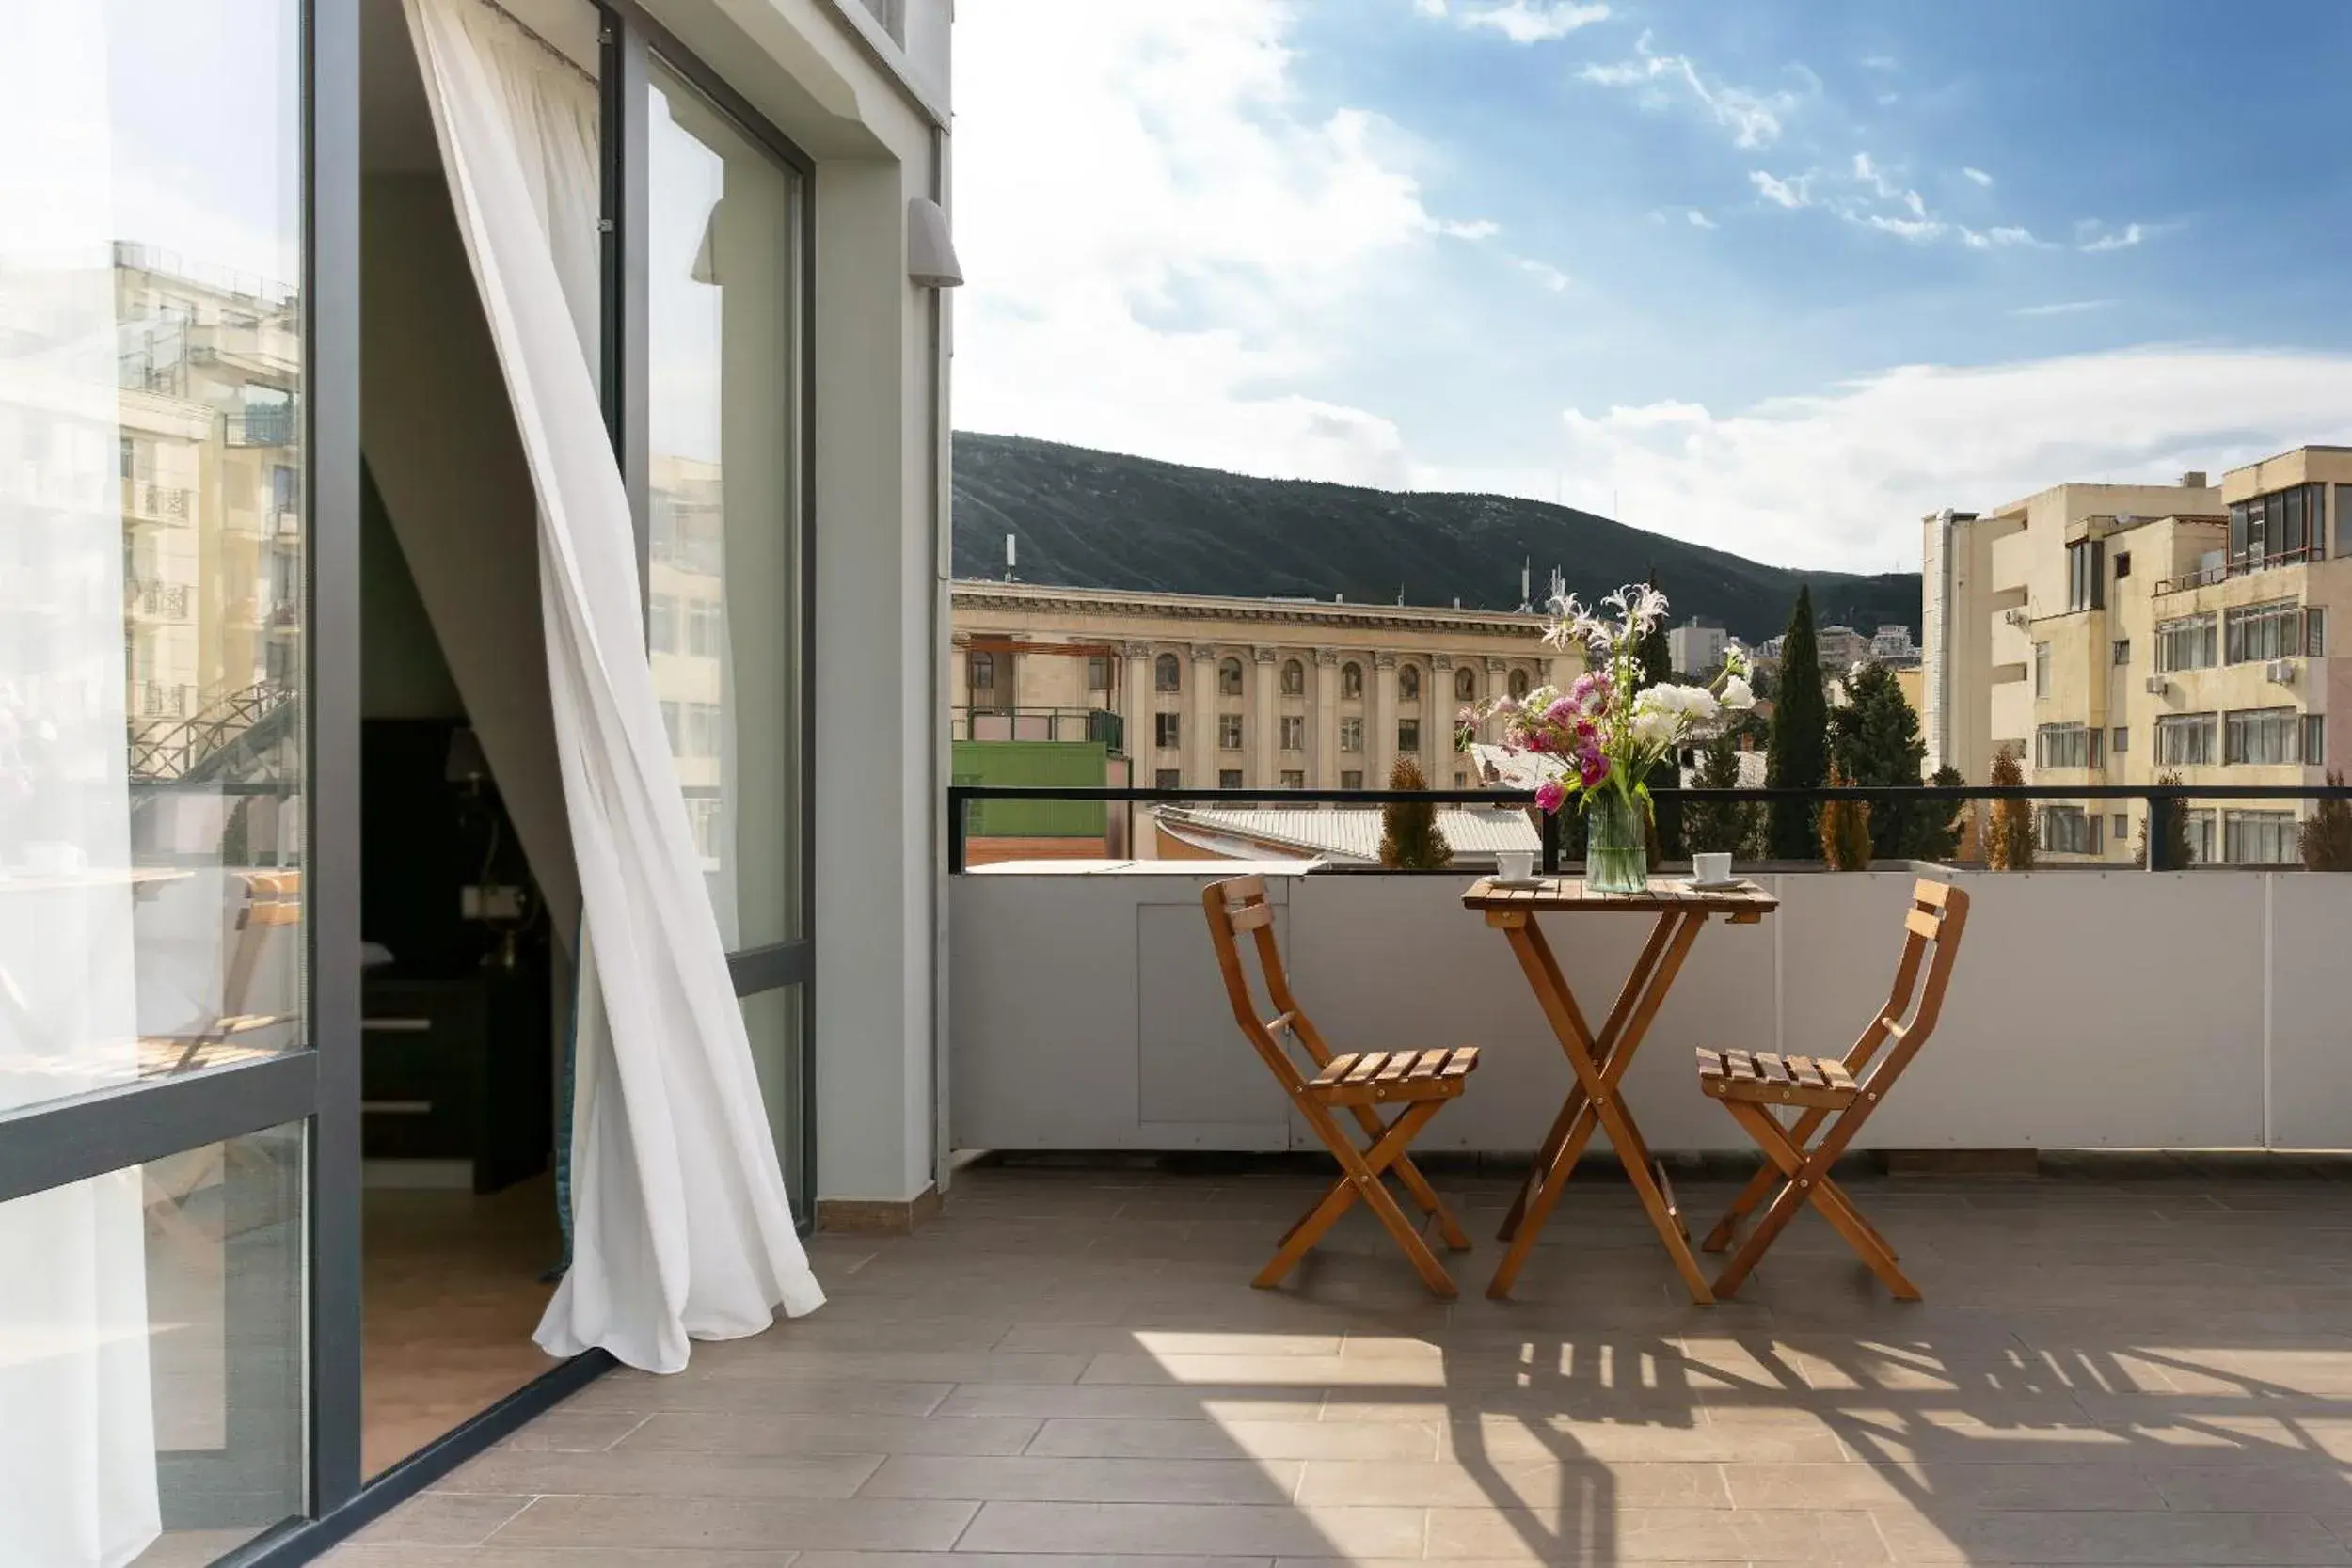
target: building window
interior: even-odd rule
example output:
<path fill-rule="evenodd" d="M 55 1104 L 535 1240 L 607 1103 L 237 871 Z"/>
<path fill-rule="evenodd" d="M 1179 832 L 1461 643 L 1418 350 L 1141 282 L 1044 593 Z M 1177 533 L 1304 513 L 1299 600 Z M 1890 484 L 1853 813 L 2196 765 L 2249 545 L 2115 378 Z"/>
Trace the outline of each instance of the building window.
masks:
<path fill-rule="evenodd" d="M 2045 805 L 2040 812 L 2039 848 L 2052 853 L 2094 854 L 2099 852 L 2101 818 L 2087 812 L 2081 806 Z"/>
<path fill-rule="evenodd" d="M 2326 610 L 2322 607 L 2313 606 L 2304 609 L 2304 621 L 2303 650 L 2305 657 L 2315 658 L 2326 657 Z"/>
<path fill-rule="evenodd" d="M 674 652 L 676 645 L 676 622 L 677 601 L 674 595 L 655 594 L 650 596 L 648 604 L 648 647 L 651 652 Z"/>
<path fill-rule="evenodd" d="M 1343 699 L 1360 699 L 1363 692 L 1362 668 L 1358 662 L 1351 661 L 1343 665 L 1341 673 L 1342 695 Z"/>
<path fill-rule="evenodd" d="M 1218 667 L 1218 684 L 1220 695 L 1238 698 L 1244 694 L 1244 674 L 1242 665 L 1237 659 L 1228 658 L 1221 661 Z"/>
<path fill-rule="evenodd" d="M 2256 570 L 2318 556 L 2323 552 L 2325 531 L 2324 489 L 2316 484 L 2305 484 L 2233 504 L 2230 509 L 2229 568 L 2233 572 Z"/>
<path fill-rule="evenodd" d="M 1162 790 L 1174 790 L 1182 787 L 1181 768 L 1160 768 L 1155 771 L 1155 787 Z"/>
<path fill-rule="evenodd" d="M 2129 552 L 2118 552 L 2113 559 L 2113 575 L 2118 580 L 2130 577 L 2131 558 Z"/>
<path fill-rule="evenodd" d="M 2104 608 L 2103 541 L 2084 540 L 2068 546 L 2068 609 L 2070 612 Z"/>
<path fill-rule="evenodd" d="M 1421 744 L 1421 727 L 1419 719 L 1405 719 L 1398 721 L 1397 732 L 1397 748 L 1400 752 L 1411 753 L 1419 752 Z"/>
<path fill-rule="evenodd" d="M 2289 811 L 2230 810 L 2224 814 L 2223 861 L 2234 864 L 2289 864 L 2299 860 L 2296 816 Z"/>
<path fill-rule="evenodd" d="M 1244 787 L 1243 770 L 1237 769 L 1220 769 L 1218 776 L 1218 785 L 1219 789 L 1236 790 Z"/>
<path fill-rule="evenodd" d="M 1161 749 L 1178 749 L 1181 745 L 1181 715 L 1172 711 L 1154 714 L 1155 745 Z"/>
<path fill-rule="evenodd" d="M 1305 788 L 1305 775 L 1303 770 L 1295 769 L 1285 769 L 1280 772 L 1280 787 L 1285 789 L 1299 790 Z"/>
<path fill-rule="evenodd" d="M 2336 484 L 2334 488 L 2336 550 L 2339 555 L 2352 553 L 2352 542 L 2348 542 L 2347 531 L 2344 526 L 2348 515 L 2352 515 L 2352 484 Z"/>
<path fill-rule="evenodd" d="M 2127 813 L 2118 812 L 2113 814 L 2110 818 L 2109 831 L 2112 842 L 2121 845 L 2127 842 L 2129 835 Z"/>
<path fill-rule="evenodd" d="M 2209 808 L 2186 812 L 2186 835 L 2190 864 L 2210 863 L 2215 860 L 2216 812 Z"/>
<path fill-rule="evenodd" d="M 2161 767 L 2211 766 L 2216 760 L 2217 717 L 2211 713 L 2159 716 L 2156 721 L 2155 763 Z"/>
<path fill-rule="evenodd" d="M 1092 692 L 1107 692 L 1110 688 L 1110 673 L 1111 661 L 1108 657 L 1097 655 L 1087 657 L 1087 671 L 1088 689 Z"/>
<path fill-rule="evenodd" d="M 1361 790 L 1364 786 L 1364 775 L 1361 769 L 1347 769 L 1341 773 L 1341 787 L 1349 790 Z"/>
<path fill-rule="evenodd" d="M 2115 726 L 2112 731 L 2109 743 L 2109 756 L 2120 756 L 2125 754 L 2128 749 L 2128 728 L 2123 726 Z"/>
<path fill-rule="evenodd" d="M 684 755 L 682 705 L 676 700 L 662 700 L 660 705 L 671 752 L 675 756 Z"/>
<path fill-rule="evenodd" d="M 1363 749 L 1362 721 L 1360 718 L 1347 717 L 1341 720 L 1338 726 L 1340 751 L 1343 752 L 1361 752 Z"/>
<path fill-rule="evenodd" d="M 2114 640 L 2111 649 L 2112 663 L 2119 667 L 2129 665 L 2131 644 L 2129 639 Z"/>
<path fill-rule="evenodd" d="M 995 668 L 993 655 L 986 653 L 975 653 L 969 656 L 968 666 L 970 686 L 977 691 L 993 691 L 995 684 Z"/>
<path fill-rule="evenodd" d="M 1280 673 L 1279 683 L 1281 694 L 1287 696 L 1303 695 L 1305 689 L 1305 675 L 1303 664 L 1295 658 L 1283 663 Z"/>
<path fill-rule="evenodd" d="M 2034 693 L 2037 698 L 2046 697 L 2049 691 L 2050 661 L 2050 644 L 2045 641 L 2033 644 L 2034 665 Z"/>
<path fill-rule="evenodd" d="M 2210 668 L 2217 662 L 2217 637 L 2216 617 L 2210 612 L 2160 622 L 2156 627 L 2156 667 L 2161 673 Z"/>
<path fill-rule="evenodd" d="M 2089 768 L 2100 766 L 2100 732 L 2077 723 L 2040 725 L 2036 734 L 2036 767 L 2054 768 Z"/>
<path fill-rule="evenodd" d="M 1163 692 L 1175 692 L 1181 690 L 1182 681 L 1181 662 L 1174 654 L 1164 653 L 1157 657 L 1154 665 L 1154 684 L 1157 690 Z"/>
<path fill-rule="evenodd" d="M 2224 621 L 2224 659 L 2225 663 L 2261 662 L 2301 655 L 2305 643 L 2301 609 L 2294 601 L 2280 601 L 2226 610 Z"/>
<path fill-rule="evenodd" d="M 1454 776 L 1454 787 L 1457 789 L 1466 789 L 1470 787 L 1469 775 L 1466 771 L 1457 770 Z"/>
<path fill-rule="evenodd" d="M 2223 762 L 2233 765 L 2281 765 L 2295 762 L 2300 736 L 2299 714 L 2291 707 L 2232 711 L 2225 716 Z"/>
<path fill-rule="evenodd" d="M 1302 716 L 1289 715 L 1280 718 L 1280 746 L 1283 751 L 1304 752 L 1304 720 Z"/>
<path fill-rule="evenodd" d="M 702 657 L 719 657 L 723 650 L 723 611 L 717 601 L 707 599 L 690 599 L 685 602 L 686 652 L 689 656 Z"/>
<path fill-rule="evenodd" d="M 1475 671 L 1466 666 L 1456 670 L 1454 684 L 1456 701 L 1474 702 L 1477 698 L 1477 683 Z"/>
<path fill-rule="evenodd" d="M 1244 744 L 1244 720 L 1241 714 L 1223 714 L 1218 716 L 1218 744 L 1221 751 L 1241 751 Z"/>
<path fill-rule="evenodd" d="M 2300 759 L 2306 767 L 2323 767 L 2327 759 L 2324 715 L 2312 714 L 2303 716 L 2301 722 L 2301 749 Z"/>
<path fill-rule="evenodd" d="M 1509 695 L 1515 700 L 1524 698 L 1530 688 L 1530 679 L 1526 672 L 1521 670 L 1515 670 L 1510 673 L 1508 683 Z"/>
<path fill-rule="evenodd" d="M 1411 702 L 1418 701 L 1421 695 L 1422 677 L 1417 666 L 1406 665 L 1399 670 L 1399 692 L 1401 701 Z"/>

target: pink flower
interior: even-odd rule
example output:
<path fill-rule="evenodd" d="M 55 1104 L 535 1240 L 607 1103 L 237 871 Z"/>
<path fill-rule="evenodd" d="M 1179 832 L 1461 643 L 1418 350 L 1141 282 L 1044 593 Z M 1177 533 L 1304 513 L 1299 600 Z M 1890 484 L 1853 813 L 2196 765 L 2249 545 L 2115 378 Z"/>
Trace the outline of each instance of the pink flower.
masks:
<path fill-rule="evenodd" d="M 1525 750 L 1540 754 L 1550 752 L 1554 748 L 1550 736 L 1539 730 L 1522 732 L 1523 737 L 1519 743 Z"/>
<path fill-rule="evenodd" d="M 1608 764 L 1597 747 L 1587 747 L 1579 752 L 1577 758 L 1581 782 L 1586 789 L 1597 786 L 1608 774 Z"/>
<path fill-rule="evenodd" d="M 1547 721 L 1552 724 L 1564 728 L 1570 727 L 1579 716 L 1578 706 L 1572 698 L 1565 695 L 1555 699 L 1546 710 L 1544 716 Z"/>
<path fill-rule="evenodd" d="M 1534 801 L 1539 810 L 1547 814 L 1556 814 L 1565 803 L 1567 792 L 1564 784 L 1556 779 L 1545 779 L 1537 787 L 1534 793 Z"/>
<path fill-rule="evenodd" d="M 1477 721 L 1477 716 L 1472 707 L 1466 705 L 1458 709 L 1456 717 L 1456 726 L 1466 727 L 1474 726 Z"/>
<path fill-rule="evenodd" d="M 1573 726 L 1575 734 L 1580 743 L 1592 743 L 1597 734 L 1597 725 L 1592 719 L 1580 717 Z"/>
<path fill-rule="evenodd" d="M 1516 697 L 1506 695 L 1494 700 L 1493 710 L 1496 714 L 1514 715 L 1521 712 L 1522 705 Z"/>
<path fill-rule="evenodd" d="M 1587 672 L 1578 677 L 1571 687 L 1569 697 L 1578 707 L 1588 713 L 1597 712 L 1606 706 L 1610 696 L 1610 682 L 1605 674 L 1596 672 Z"/>

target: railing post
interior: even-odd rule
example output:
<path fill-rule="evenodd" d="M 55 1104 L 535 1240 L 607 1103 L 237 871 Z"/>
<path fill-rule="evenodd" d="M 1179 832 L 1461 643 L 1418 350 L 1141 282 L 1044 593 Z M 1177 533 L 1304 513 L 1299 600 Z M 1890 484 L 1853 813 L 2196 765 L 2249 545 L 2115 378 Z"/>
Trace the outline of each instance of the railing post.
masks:
<path fill-rule="evenodd" d="M 965 870 L 966 849 L 966 829 L 968 801 L 961 790 L 951 784 L 947 799 L 947 874 L 960 877 Z"/>
<path fill-rule="evenodd" d="M 1540 813 L 1541 871 L 1547 876 L 1557 875 L 1561 867 L 1562 832 L 1559 812 Z"/>

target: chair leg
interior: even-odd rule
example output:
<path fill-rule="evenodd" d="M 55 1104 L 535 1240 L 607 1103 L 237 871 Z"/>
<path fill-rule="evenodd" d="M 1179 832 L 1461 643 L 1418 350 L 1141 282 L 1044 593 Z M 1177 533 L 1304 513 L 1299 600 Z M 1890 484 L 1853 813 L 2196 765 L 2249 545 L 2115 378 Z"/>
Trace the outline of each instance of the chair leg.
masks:
<path fill-rule="evenodd" d="M 1456 1292 L 1449 1275 L 1385 1186 L 1383 1173 L 1404 1158 L 1407 1146 L 1445 1101 L 1433 1100 L 1414 1102 L 1387 1126 L 1374 1144 L 1359 1152 L 1329 1117 L 1311 1117 L 1344 1173 L 1331 1190 L 1287 1233 L 1275 1256 L 1251 1282 L 1260 1289 L 1277 1286 L 1355 1201 L 1363 1201 L 1399 1245 L 1431 1291 L 1450 1300 Z"/>
<path fill-rule="evenodd" d="M 1724 1251 L 1736 1237 L 1740 1222 L 1766 1199 L 1783 1175 L 1769 1158 L 1735 1198 L 1727 1211 L 1703 1242 L 1701 1249 L 1713 1254 Z M 1820 1123 L 1827 1118 L 1825 1111 L 1808 1110 L 1792 1126 L 1790 1136 L 1801 1147 L 1808 1143 Z"/>
<path fill-rule="evenodd" d="M 1746 1129 L 1785 1180 L 1758 1225 L 1715 1282 L 1717 1294 L 1728 1295 L 1741 1284 L 1769 1247 L 1806 1201 L 1813 1204 L 1898 1300 L 1915 1301 L 1923 1298 L 1917 1288 L 1900 1270 L 1892 1250 L 1839 1186 L 1827 1175 L 1828 1160 L 1820 1145 L 1809 1154 L 1803 1153 L 1786 1130 L 1759 1105 L 1726 1100 L 1725 1108 Z"/>
<path fill-rule="evenodd" d="M 1451 1250 L 1459 1251 L 1470 1249 L 1470 1242 L 1437 1193 L 1409 1157 L 1400 1156 L 1396 1163 L 1396 1175 L 1422 1212 L 1437 1221 L 1440 1233 Z M 1386 1125 L 1369 1106 L 1356 1106 L 1356 1119 L 1370 1140 L 1376 1142 L 1386 1130 Z"/>

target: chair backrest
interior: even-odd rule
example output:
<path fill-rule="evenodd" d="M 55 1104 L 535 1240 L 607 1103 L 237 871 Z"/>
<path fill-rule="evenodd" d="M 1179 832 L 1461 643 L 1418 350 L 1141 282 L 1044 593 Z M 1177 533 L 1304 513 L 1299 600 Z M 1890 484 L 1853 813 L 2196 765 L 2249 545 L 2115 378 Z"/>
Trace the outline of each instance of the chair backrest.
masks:
<path fill-rule="evenodd" d="M 1905 939 L 1887 1001 L 1866 1028 L 1845 1063 L 1859 1083 L 1863 1070 L 1887 1038 L 1897 1044 L 1869 1076 L 1892 1081 L 1934 1030 L 1964 930 L 1970 900 L 1966 892 L 1947 883 L 1917 879 L 1904 918 Z"/>
<path fill-rule="evenodd" d="M 1275 934 L 1276 907 L 1268 901 L 1264 878 L 1253 875 L 1221 880 L 1204 888 L 1201 901 L 1234 1020 L 1262 1057 L 1294 1095 L 1302 1091 L 1307 1081 L 1284 1045 L 1283 1037 L 1296 1038 L 1318 1068 L 1330 1060 L 1330 1052 L 1291 991 Z M 1269 999 L 1276 1010 L 1274 1018 L 1261 1020 L 1242 956 L 1240 938 L 1251 936 Z"/>

